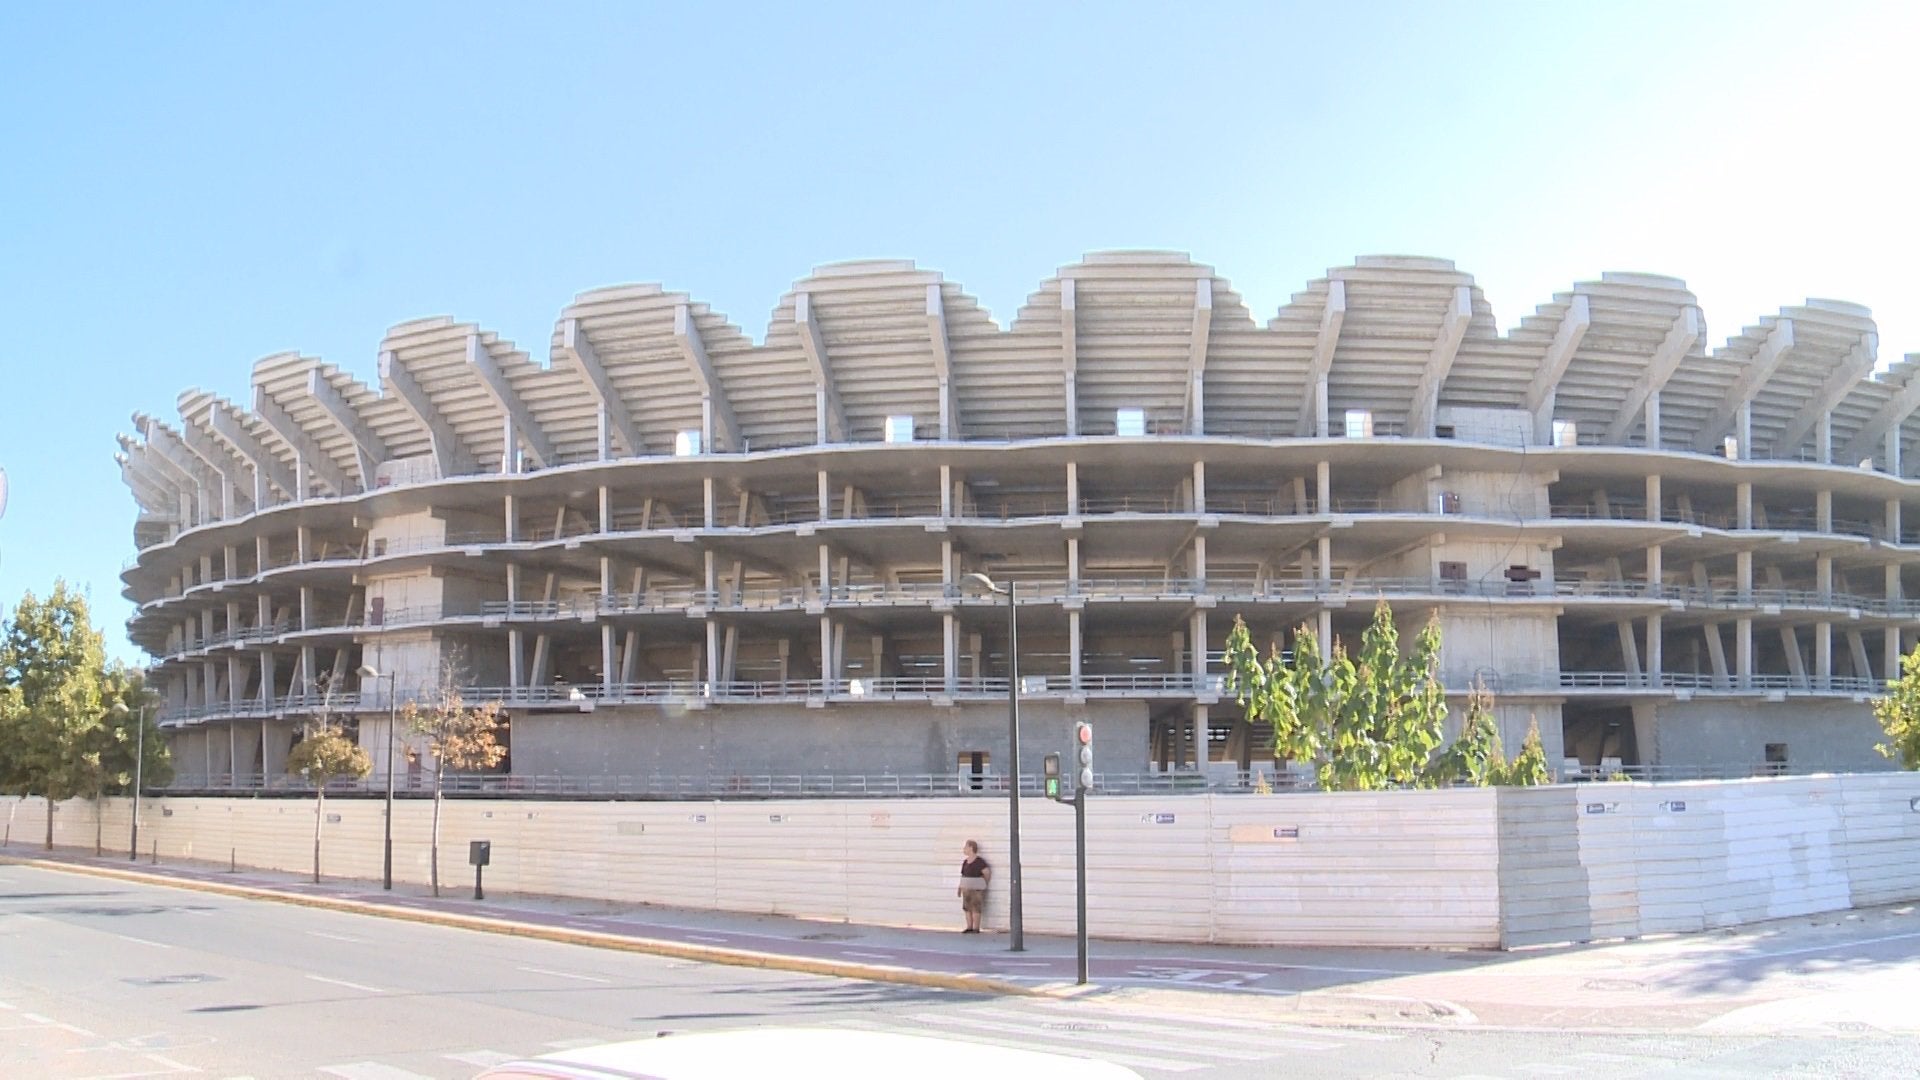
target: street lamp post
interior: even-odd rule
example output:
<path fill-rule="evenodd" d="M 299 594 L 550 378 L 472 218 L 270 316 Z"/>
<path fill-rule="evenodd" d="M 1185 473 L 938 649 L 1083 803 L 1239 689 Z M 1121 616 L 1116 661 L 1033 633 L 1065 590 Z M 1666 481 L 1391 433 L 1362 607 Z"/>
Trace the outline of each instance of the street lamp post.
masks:
<path fill-rule="evenodd" d="M 363 680 L 387 679 L 389 708 L 388 744 L 385 762 L 386 783 L 385 798 L 385 825 L 383 863 L 383 889 L 391 891 L 393 880 L 393 833 L 395 733 L 397 725 L 397 695 L 394 672 L 381 673 L 370 665 L 362 665 L 355 673 Z"/>
<path fill-rule="evenodd" d="M 143 700 L 140 708 L 136 739 L 136 751 L 135 774 L 132 796 L 129 853 L 129 861 L 137 861 L 138 818 L 143 782 L 144 748 L 144 729 L 148 714 L 148 704 Z M 123 702 L 116 701 L 110 710 L 115 716 L 125 718 L 130 712 Z"/>
<path fill-rule="evenodd" d="M 1020 843 L 1021 776 L 1020 772 L 1019 661 L 1016 584 L 1011 578 L 1003 588 L 983 573 L 970 573 L 966 578 L 992 593 L 1005 595 L 1008 599 L 1009 623 L 1008 667 L 1009 673 L 1009 860 L 1009 900 L 1010 951 L 1024 951 L 1022 881 Z"/>

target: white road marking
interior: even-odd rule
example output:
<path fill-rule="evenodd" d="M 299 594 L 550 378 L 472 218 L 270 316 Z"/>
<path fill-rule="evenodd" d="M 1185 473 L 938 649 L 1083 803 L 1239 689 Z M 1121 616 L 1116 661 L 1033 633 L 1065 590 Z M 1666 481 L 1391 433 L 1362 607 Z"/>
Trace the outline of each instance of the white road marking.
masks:
<path fill-rule="evenodd" d="M 0 1002 L 0 1011 L 14 1011 L 15 1007 L 12 1005 L 4 1002 Z"/>
<path fill-rule="evenodd" d="M 1130 1032 L 1158 1035 L 1165 1039 L 1184 1029 L 1191 1031 L 1189 1026 L 1179 1022 L 1167 1022 L 1171 1017 L 1158 1023 L 1135 1020 L 1119 1020 L 1090 1011 L 1057 1014 L 1063 1019 L 1042 1021 L 1042 1033 L 1059 1032 L 1066 1036 L 1087 1035 L 1099 1036 L 1104 1040 L 1108 1031 Z M 1220 1046 L 1250 1050 L 1283 1049 L 1314 1051 L 1334 1049 L 1342 1045 L 1338 1042 L 1285 1036 L 1268 1031 L 1252 1032 L 1215 1032 L 1207 1033 L 1203 1040 L 1209 1051 Z M 971 1011 L 968 1015 L 984 1015 L 1031 1022 L 1032 1014 L 1014 1010 L 983 1009 Z M 1073 1025 L 1084 1025 L 1078 1031 Z"/>
<path fill-rule="evenodd" d="M 97 1034 L 89 1030 L 70 1024 L 64 1023 L 60 1023 L 56 1025 L 70 1033 L 89 1038 L 99 1038 Z"/>
<path fill-rule="evenodd" d="M 513 1055 L 487 1050 L 478 1050 L 457 1054 L 442 1054 L 443 1058 L 484 1069 L 517 1059 Z"/>
<path fill-rule="evenodd" d="M 687 939 L 713 943 L 727 943 L 729 939 L 721 937 L 709 935 L 690 933 L 684 935 Z"/>
<path fill-rule="evenodd" d="M 118 934 L 109 935 L 129 942 L 162 949 L 173 949 L 172 945 L 131 936 Z"/>
<path fill-rule="evenodd" d="M 196 917 L 215 917 L 215 913 L 210 911 L 205 911 L 192 908 L 179 908 L 178 911 L 183 914 Z"/>
<path fill-rule="evenodd" d="M 979 1020 L 963 1015 L 914 1014 L 906 1017 L 924 1024 L 949 1030 L 960 1028 L 1007 1037 L 988 1040 L 997 1043 L 1017 1044 L 1057 1053 L 1070 1052 L 1067 1044 L 1075 1042 L 1069 1032 L 1049 1031 L 1031 1026 Z M 1118 1039 L 1098 1032 L 1089 1032 L 1094 1038 L 1092 1045 L 1077 1045 L 1072 1048 L 1090 1056 L 1122 1064 L 1166 1071 L 1189 1071 L 1211 1067 L 1205 1061 L 1177 1060 L 1129 1053 L 1124 1055 L 1108 1051 L 1108 1047 L 1116 1045 L 1148 1050 L 1165 1050 L 1165 1043 Z M 1260 1060 L 1260 1055 L 1230 1054 L 1214 1054 L 1246 1061 Z"/>
<path fill-rule="evenodd" d="M 343 1078 L 343 1080 L 432 1080 L 420 1074 L 376 1062 L 363 1062 L 319 1068 L 319 1072 Z"/>
<path fill-rule="evenodd" d="M 365 939 L 348 936 L 310 930 L 305 932 L 311 936 L 348 943 L 359 944 L 367 943 Z"/>
<path fill-rule="evenodd" d="M 1873 945 L 1920 938 L 1920 932 L 1916 932 L 1843 942 L 1827 945 L 1767 952 L 1755 952 L 1738 954 L 1735 961 L 1761 960 L 1793 956 L 1845 951 Z"/>
<path fill-rule="evenodd" d="M 309 974 L 304 977 L 311 980 L 357 990 L 370 993 L 385 993 L 383 989 L 343 980 L 335 979 L 317 975 Z"/>
<path fill-rule="evenodd" d="M 1038 1007 L 1054 1014 L 1090 1017 L 1120 1015 L 1147 1022 L 1157 1022 L 1172 1030 L 1189 1030 L 1195 1027 L 1204 1027 L 1260 1033 L 1285 1033 L 1315 1038 L 1328 1038 L 1355 1041 L 1397 1041 L 1400 1036 L 1350 1029 L 1313 1027 L 1200 1015 L 1184 1012 L 1163 1011 L 1120 1005 L 1102 1005 L 1096 1010 L 1078 1008 L 1061 1002 L 1043 1002 Z"/>
<path fill-rule="evenodd" d="M 525 966 L 519 966 L 519 970 L 526 972 L 556 977 L 603 984 L 609 983 L 613 980 L 598 977 L 571 973 L 541 968 Z"/>
<path fill-rule="evenodd" d="M 1051 963 L 1044 961 L 1025 961 L 993 959 L 988 963 L 998 966 L 1021 967 L 1050 967 Z"/>
<path fill-rule="evenodd" d="M 898 958 L 890 954 L 881 954 L 869 952 L 853 951 L 844 951 L 842 955 L 849 957 L 868 959 L 891 961 L 897 962 Z"/>
<path fill-rule="evenodd" d="M 545 1047 L 555 1050 L 568 1050 L 599 1045 L 607 1040 L 596 1038 L 576 1038 L 564 1040 L 551 1041 L 544 1044 Z"/>
<path fill-rule="evenodd" d="M 22 1014 L 24 1018 L 36 1024 L 50 1024 L 54 1022 L 48 1017 L 35 1013 L 28 1012 Z"/>
<path fill-rule="evenodd" d="M 565 925 L 578 929 L 597 930 L 603 929 L 598 923 L 578 920 L 565 920 Z"/>

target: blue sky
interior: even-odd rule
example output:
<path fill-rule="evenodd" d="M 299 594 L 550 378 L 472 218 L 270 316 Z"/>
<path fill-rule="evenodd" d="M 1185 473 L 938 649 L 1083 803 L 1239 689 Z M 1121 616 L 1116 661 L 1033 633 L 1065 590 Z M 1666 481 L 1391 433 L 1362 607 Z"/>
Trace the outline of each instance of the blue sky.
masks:
<path fill-rule="evenodd" d="M 715 5 L 128 5 L 14 3 L 0 6 L 0 462 L 12 479 L 12 504 L 0 522 L 0 603 L 64 577 L 90 589 L 113 650 L 130 660 L 118 577 L 136 511 L 111 458 L 133 410 L 171 415 L 178 392 L 194 385 L 247 401 L 253 360 L 296 348 L 373 378 L 375 346 L 390 324 L 433 313 L 472 319 L 543 353 L 556 314 L 575 292 L 621 281 L 660 281 L 710 302 L 759 338 L 781 292 L 815 265 L 858 257 L 910 257 L 962 283 L 1005 322 L 1040 280 L 1089 249 L 1176 248 L 1218 268 L 1263 319 L 1310 279 L 1365 252 L 1443 255 L 1477 277 L 1504 327 L 1573 282 L 1624 269 L 1683 276 L 1701 298 L 1713 341 L 1808 295 L 1850 299 L 1875 309 L 1883 359 L 1920 350 L 1920 85 L 1909 69 L 1920 26 L 1915 5 L 1629 4 L 1267 4 Z"/>

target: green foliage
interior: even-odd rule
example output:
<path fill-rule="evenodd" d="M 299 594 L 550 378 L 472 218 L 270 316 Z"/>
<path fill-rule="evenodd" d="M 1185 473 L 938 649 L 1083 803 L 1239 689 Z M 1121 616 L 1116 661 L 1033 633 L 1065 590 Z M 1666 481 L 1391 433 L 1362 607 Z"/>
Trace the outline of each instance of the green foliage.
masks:
<path fill-rule="evenodd" d="M 1529 730 L 1523 742 L 1521 751 L 1504 771 L 1504 776 L 1496 782 L 1505 786 L 1543 786 L 1553 783 L 1553 778 L 1547 762 L 1536 718 L 1530 719 Z"/>
<path fill-rule="evenodd" d="M 1390 607 L 1382 600 L 1353 655 L 1336 639 L 1329 655 L 1310 626 L 1299 627 L 1290 659 L 1276 651 L 1262 660 L 1243 621 L 1237 620 L 1226 646 L 1226 684 L 1252 721 L 1265 721 L 1273 728 L 1275 755 L 1312 764 L 1320 786 L 1326 790 L 1366 790 L 1431 784 L 1430 761 L 1441 740 L 1447 705 L 1437 674 L 1440 637 L 1437 621 L 1428 621 L 1408 654 L 1402 655 Z"/>
<path fill-rule="evenodd" d="M 1429 771 L 1430 778 L 1439 784 L 1463 784 L 1473 786 L 1488 786 L 1496 783 L 1506 770 L 1499 727 L 1493 713 L 1493 696 L 1478 680 L 1468 695 L 1467 710 L 1459 737 L 1439 756 Z"/>
<path fill-rule="evenodd" d="M 1899 679 L 1888 681 L 1886 694 L 1873 702 L 1873 711 L 1888 741 L 1877 745 L 1876 750 L 1885 757 L 1899 760 L 1903 768 L 1910 770 L 1920 769 L 1920 644 L 1901 658 Z"/>
<path fill-rule="evenodd" d="M 442 668 L 440 682 L 435 689 L 434 700 L 424 705 L 410 702 L 400 710 L 400 719 L 411 733 L 424 737 L 434 758 L 433 789 L 434 802 L 431 828 L 430 883 L 434 896 L 440 893 L 440 830 L 445 770 L 472 771 L 497 767 L 505 758 L 508 750 L 497 739 L 505 723 L 499 702 L 488 702 L 468 708 L 461 693 L 462 667 L 458 652 L 452 653 Z"/>
<path fill-rule="evenodd" d="M 12 793 L 43 796 L 53 802 L 98 793 L 105 780 L 98 733 L 106 717 L 104 641 L 92 626 L 86 599 L 58 582 L 44 603 L 29 592 L 18 604 L 0 643 L 0 755 L 0 786 Z"/>
<path fill-rule="evenodd" d="M 322 789 L 335 778 L 364 778 L 372 769 L 368 754 L 352 740 L 346 737 L 340 727 L 329 724 L 315 727 L 287 755 L 287 769 L 290 774 L 303 776 L 315 786 Z"/>

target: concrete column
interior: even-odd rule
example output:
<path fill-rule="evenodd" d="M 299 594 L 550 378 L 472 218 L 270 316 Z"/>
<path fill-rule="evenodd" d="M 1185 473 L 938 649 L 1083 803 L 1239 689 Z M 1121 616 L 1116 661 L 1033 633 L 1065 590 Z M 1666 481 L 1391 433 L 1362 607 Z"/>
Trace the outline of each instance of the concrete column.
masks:
<path fill-rule="evenodd" d="M 1068 612 L 1070 666 L 1070 688 L 1076 692 L 1080 690 L 1083 671 L 1083 614 L 1081 610 L 1075 609 Z"/>
<path fill-rule="evenodd" d="M 832 516 L 831 509 L 831 492 L 829 474 L 823 469 L 817 472 L 817 511 L 818 519 L 822 521 L 830 520 Z"/>
<path fill-rule="evenodd" d="M 705 660 L 706 680 L 711 688 L 720 681 L 720 626 L 714 619 L 708 617 L 705 621 Z M 715 692 L 710 688 L 709 695 Z"/>
<path fill-rule="evenodd" d="M 1205 461 L 1201 460 L 1196 460 L 1193 465 L 1192 485 L 1193 491 L 1193 512 L 1198 513 L 1206 513 Z"/>
<path fill-rule="evenodd" d="M 1816 493 L 1816 513 L 1818 530 L 1823 533 L 1831 533 L 1833 528 L 1832 497 L 1831 490 L 1822 490 Z"/>
<path fill-rule="evenodd" d="M 943 672 L 946 690 L 949 695 L 957 693 L 958 685 L 959 640 L 957 620 L 954 614 L 948 612 L 943 615 Z"/>
<path fill-rule="evenodd" d="M 831 616 L 822 615 L 820 621 L 820 644 L 822 677 L 824 692 L 830 695 L 835 690 L 839 674 L 838 663 L 834 648 L 834 631 Z"/>
<path fill-rule="evenodd" d="M 503 495 L 503 513 L 504 539 L 510 542 L 519 540 L 517 499 L 513 494 Z"/>
<path fill-rule="evenodd" d="M 950 465 L 941 465 L 940 470 L 940 496 L 939 501 L 940 515 L 943 519 L 953 517 L 952 482 L 952 471 Z"/>
<path fill-rule="evenodd" d="M 311 561 L 312 541 L 311 529 L 306 526 L 299 526 L 296 531 L 296 552 L 298 562 L 303 563 Z"/>
<path fill-rule="evenodd" d="M 1644 415 L 1645 443 L 1648 449 L 1657 450 L 1662 448 L 1660 394 L 1657 390 L 1649 394 L 1646 402 Z"/>
<path fill-rule="evenodd" d="M 1646 502 L 1645 519 L 1650 522 L 1659 522 L 1663 500 L 1661 478 L 1658 474 L 1647 476 L 1645 482 L 1645 498 Z"/>
<path fill-rule="evenodd" d="M 703 523 L 705 528 L 711 529 L 716 527 L 716 490 L 715 479 L 710 475 L 703 478 Z"/>
<path fill-rule="evenodd" d="M 1662 685 L 1663 655 L 1663 616 L 1655 612 L 1647 617 L 1647 627 L 1646 670 L 1649 686 L 1657 688 Z"/>
<path fill-rule="evenodd" d="M 602 691 L 606 694 L 611 695 L 617 683 L 615 652 L 615 628 L 609 624 L 602 624 L 601 629 Z"/>
<path fill-rule="evenodd" d="M 1823 464 L 1832 464 L 1832 414 L 1830 410 L 1822 413 L 1817 426 L 1817 445 L 1818 461 Z"/>
<path fill-rule="evenodd" d="M 1326 461 L 1321 461 L 1316 464 L 1316 474 L 1315 485 L 1317 514 L 1326 515 L 1332 513 L 1331 496 L 1330 463 Z"/>
<path fill-rule="evenodd" d="M 1737 458 L 1743 461 L 1751 459 L 1752 408 L 1750 402 L 1741 406 L 1738 414 L 1736 430 L 1737 446 Z"/>
<path fill-rule="evenodd" d="M 598 490 L 598 531 L 603 534 L 611 532 L 613 515 L 611 489 L 605 485 L 601 485 Z"/>
<path fill-rule="evenodd" d="M 1741 482 L 1736 485 L 1736 518 L 1737 528 L 1744 530 L 1750 530 L 1753 526 L 1752 497 L 1752 485 L 1748 482 Z"/>
<path fill-rule="evenodd" d="M 1823 620 L 1816 623 L 1814 644 L 1816 687 L 1822 690 L 1829 689 L 1831 685 L 1832 663 L 1832 625 L 1830 621 Z"/>

